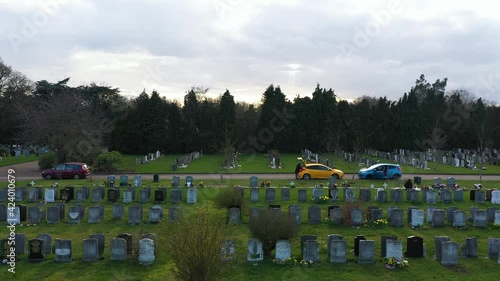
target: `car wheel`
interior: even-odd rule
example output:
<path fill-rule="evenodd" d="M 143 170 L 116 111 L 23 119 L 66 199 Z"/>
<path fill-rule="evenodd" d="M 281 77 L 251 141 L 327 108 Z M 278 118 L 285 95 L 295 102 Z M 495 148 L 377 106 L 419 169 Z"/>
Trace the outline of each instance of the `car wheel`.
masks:
<path fill-rule="evenodd" d="M 78 174 L 74 174 L 73 179 L 80 179 L 80 175 Z"/>
<path fill-rule="evenodd" d="M 333 174 L 332 176 L 333 178 L 338 180 L 339 179 L 339 175 L 337 174 Z"/>
<path fill-rule="evenodd" d="M 369 179 L 373 179 L 373 175 L 369 174 L 371 175 L 366 175 L 366 177 L 364 178 Z"/>
<path fill-rule="evenodd" d="M 312 177 L 308 174 L 304 174 L 303 177 L 304 180 L 310 180 L 311 178 Z"/>
<path fill-rule="evenodd" d="M 52 179 L 52 176 L 49 174 L 47 174 L 43 177 L 48 180 Z"/>
<path fill-rule="evenodd" d="M 392 178 L 395 180 L 399 179 L 401 176 L 398 174 L 394 174 Z"/>

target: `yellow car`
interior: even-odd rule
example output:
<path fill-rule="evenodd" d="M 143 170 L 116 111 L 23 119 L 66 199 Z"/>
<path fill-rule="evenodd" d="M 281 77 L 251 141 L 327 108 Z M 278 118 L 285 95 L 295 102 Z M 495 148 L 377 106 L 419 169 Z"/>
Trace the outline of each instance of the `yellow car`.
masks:
<path fill-rule="evenodd" d="M 327 179 L 333 176 L 337 178 L 338 179 L 342 179 L 344 175 L 344 172 L 340 170 L 328 167 L 328 166 L 322 164 L 312 163 L 308 163 L 310 164 L 305 164 L 300 170 L 298 174 L 298 178 L 301 178 L 307 180 L 314 178 L 319 179 Z"/>

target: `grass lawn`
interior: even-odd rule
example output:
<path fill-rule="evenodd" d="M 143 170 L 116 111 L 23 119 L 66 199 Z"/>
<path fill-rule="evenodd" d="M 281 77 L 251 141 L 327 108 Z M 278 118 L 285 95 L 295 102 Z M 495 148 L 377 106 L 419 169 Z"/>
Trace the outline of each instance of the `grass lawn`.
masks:
<path fill-rule="evenodd" d="M 281 169 L 274 169 L 270 168 L 270 162 L 264 154 L 242 154 L 240 157 L 240 167 L 224 170 L 224 173 L 293 173 L 298 162 L 297 158 L 301 155 L 290 153 L 282 153 L 280 161 L 285 166 Z M 119 171 L 141 173 L 173 173 L 172 165 L 180 155 L 166 155 L 158 159 L 146 164 L 136 165 L 136 159 L 140 156 L 134 155 L 124 155 L 124 159 L 119 168 Z M 210 173 L 218 173 L 221 171 L 218 167 L 222 159 L 222 155 L 207 154 L 191 163 L 187 168 L 179 168 L 174 172 L 179 174 Z M 437 162 L 429 162 L 429 166 L 430 170 L 424 170 L 405 165 L 401 165 L 403 173 L 403 178 L 405 173 L 410 174 L 480 174 L 481 170 L 473 170 L 460 167 L 455 167 Z M 357 163 L 353 163 L 346 161 L 334 154 L 323 154 L 323 158 L 329 160 L 329 165 L 337 168 L 347 173 L 357 173 L 361 167 Z M 500 166 L 492 165 L 483 165 L 487 168 L 481 172 L 485 175 L 490 174 L 500 174 Z M 378 159 L 382 163 L 388 160 Z M 375 161 L 377 158 L 373 157 L 368 156 Z"/>
<path fill-rule="evenodd" d="M 445 227 L 414 230 L 406 223 L 407 209 L 411 203 L 354 203 L 364 211 L 369 206 L 380 206 L 386 218 L 388 206 L 397 206 L 403 209 L 405 226 L 375 229 L 364 226 L 356 227 L 332 225 L 325 220 L 319 225 L 308 225 L 307 208 L 314 205 L 321 207 L 322 218 L 327 218 L 327 204 L 303 203 L 297 202 L 298 189 L 291 189 L 291 200 L 281 201 L 280 191 L 276 192 L 276 204 L 281 204 L 282 210 L 287 210 L 289 205 L 300 205 L 302 214 L 302 224 L 298 235 L 316 235 L 321 247 L 320 253 L 321 263 L 314 267 L 284 266 L 273 264 L 270 258 L 256 265 L 246 261 L 246 244 L 251 235 L 247 227 L 248 219 L 248 209 L 243 210 L 243 225 L 229 226 L 225 230 L 227 238 L 235 240 L 237 257 L 223 280 L 396 280 L 497 280 L 500 269 L 497 260 L 487 258 L 487 237 L 500 237 L 500 230 L 495 228 L 490 224 L 485 229 L 475 228 L 470 223 L 463 229 L 456 229 L 447 222 Z M 16 278 L 7 272 L 8 266 L 0 266 L 0 280 L 174 280 L 170 269 L 174 266 L 168 252 L 162 250 L 168 235 L 168 208 L 175 205 L 168 202 L 162 204 L 165 213 L 163 222 L 155 225 L 147 223 L 149 208 L 155 204 L 151 201 L 142 205 L 144 209 L 143 224 L 132 226 L 127 223 L 128 205 L 125 206 L 125 219 L 112 219 L 112 203 L 91 203 L 89 198 L 84 204 L 88 207 L 100 204 L 105 205 L 105 218 L 99 224 L 88 224 L 86 215 L 81 224 L 69 225 L 66 219 L 55 225 L 49 225 L 44 222 L 36 226 L 16 226 L 16 232 L 25 233 L 27 241 L 39 234 L 48 233 L 54 238 L 72 239 L 73 253 L 71 263 L 55 263 L 53 254 L 48 255 L 44 263 L 28 263 L 26 254 L 19 256 L 20 260 L 16 263 Z M 132 233 L 136 246 L 138 236 L 142 233 L 158 233 L 160 250 L 156 254 L 156 260 L 153 265 L 146 267 L 138 264 L 136 257 L 122 262 L 109 260 L 111 239 L 122 233 Z M 384 268 L 383 260 L 380 256 L 380 235 L 396 235 L 403 243 L 403 250 L 406 251 L 406 236 L 416 235 L 423 237 L 427 254 L 426 258 L 409 258 L 409 268 L 392 271 Z M 434 236 L 449 236 L 451 241 L 461 244 L 469 237 L 478 237 L 478 258 L 460 258 L 458 266 L 450 267 L 442 266 L 439 261 L 433 259 L 434 251 Z M 198 179 L 194 178 L 196 184 L 203 180 L 206 188 L 198 188 L 198 203 L 194 205 L 180 204 L 185 217 L 189 217 L 197 207 L 212 203 L 215 196 L 225 187 L 236 185 L 248 185 L 248 180 L 238 180 L 220 183 L 219 179 Z M 94 233 L 101 233 L 106 236 L 105 260 L 92 263 L 85 263 L 81 261 L 83 253 L 82 240 Z M 326 252 L 326 238 L 328 234 L 342 234 L 348 245 L 348 264 L 329 264 Z M 370 240 L 375 240 L 375 265 L 359 265 L 352 251 L 354 247 L 354 239 L 355 235 L 363 235 Z M 440 203 L 433 205 L 445 210 L 450 206 L 455 206 L 469 214 L 469 208 L 476 205 L 468 200 L 468 191 L 464 201 L 448 205 Z M 248 189 L 243 192 L 249 207 L 267 208 L 269 203 L 265 203 L 265 190 L 259 190 L 260 200 L 256 203 L 250 202 L 250 193 Z M 60 185 L 75 186 L 100 184 L 84 180 L 59 181 Z M 158 186 L 169 186 L 170 179 L 161 179 L 158 184 L 146 178 L 143 183 L 154 190 Z M 367 187 L 373 183 L 379 188 L 382 181 L 366 181 L 356 180 L 351 183 L 354 188 Z M 300 238 L 292 240 L 292 254 L 297 258 L 300 254 Z M 297 187 L 310 187 L 327 181 L 296 181 Z M 483 181 L 484 187 L 500 189 L 500 183 Z M 272 187 L 287 186 L 289 181 L 272 181 Z M 481 209 L 495 206 L 488 202 L 477 206 Z M 43 180 L 36 183 L 47 186 L 56 182 Z M 466 181 L 458 183 L 468 188 L 473 182 Z M 426 204 L 419 203 L 414 205 L 426 211 Z M 398 184 L 394 181 L 388 181 L 389 188 Z M 7 230 L 0 232 L 4 239 L 7 235 Z M 18 182 L 17 186 L 24 186 L 28 182 Z M 36 203 L 21 202 L 29 207 Z M 308 189 L 308 197 L 312 196 L 312 191 Z M 346 203 L 331 203 L 342 206 Z M 73 206 L 76 202 L 70 202 L 68 206 Z M 187 189 L 183 189 L 184 199 Z M 431 184 L 425 180 L 422 184 Z"/>
<path fill-rule="evenodd" d="M 17 164 L 24 163 L 28 162 L 37 161 L 39 157 L 32 155 L 30 156 L 21 156 L 17 157 L 11 156 L 4 158 L 0 161 L 0 167 L 2 167 Z"/>

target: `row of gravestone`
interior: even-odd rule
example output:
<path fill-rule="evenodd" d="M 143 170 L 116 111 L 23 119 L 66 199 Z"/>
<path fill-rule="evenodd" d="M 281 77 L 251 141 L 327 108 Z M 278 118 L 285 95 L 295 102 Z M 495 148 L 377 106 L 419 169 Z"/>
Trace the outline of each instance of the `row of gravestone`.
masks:
<path fill-rule="evenodd" d="M 116 184 L 116 176 L 114 175 L 108 175 L 106 181 L 106 185 L 109 186 L 128 186 L 132 185 L 133 186 L 138 187 L 142 186 L 142 176 L 138 175 L 134 176 L 133 184 L 129 184 L 129 179 L 128 175 L 122 175 L 121 174 L 120 179 L 118 184 Z M 171 183 L 172 187 L 180 187 L 181 185 L 181 181 L 179 176 L 173 176 L 172 179 Z M 190 187 L 194 186 L 194 178 L 191 176 L 186 176 L 185 178 L 185 182 L 184 186 L 189 187 Z"/>
<path fill-rule="evenodd" d="M 41 262 L 45 261 L 48 255 L 55 254 L 55 262 L 71 262 L 73 259 L 72 240 L 57 239 L 52 243 L 53 240 L 50 234 L 39 234 L 36 238 L 26 241 L 26 235 L 23 233 L 16 233 L 12 239 L 0 239 L 0 260 L 7 259 L 8 262 L 16 261 L 20 255 L 27 254 L 27 260 L 30 262 Z M 143 234 L 139 241 L 138 250 L 134 249 L 132 234 L 124 233 L 111 240 L 110 245 L 110 260 L 127 260 L 129 256 L 137 252 L 139 262 L 146 265 L 154 263 L 155 257 L 155 251 L 158 244 L 157 234 Z M 101 234 L 91 234 L 88 239 L 83 239 L 83 252 L 82 261 L 87 262 L 92 262 L 105 259 L 105 235 Z M 15 244 L 10 241 L 13 240 Z"/>
<path fill-rule="evenodd" d="M 449 241 L 449 237 L 443 236 L 435 236 L 435 260 L 441 260 L 442 265 L 453 265 L 458 263 L 459 256 L 468 257 L 477 257 L 478 242 L 476 237 L 466 239 L 460 255 L 459 246 L 457 243 Z M 396 236 L 381 236 L 381 252 L 380 256 L 384 258 L 395 258 L 401 261 L 403 257 L 412 258 L 420 258 L 426 256 L 425 245 L 422 237 L 414 236 L 407 237 L 407 251 L 403 253 L 403 241 L 398 241 Z M 335 234 L 327 235 L 327 247 L 326 252 L 330 263 L 346 263 L 348 250 L 347 244 L 342 235 Z M 358 257 L 358 264 L 371 264 L 375 262 L 375 241 L 366 239 L 363 235 L 357 235 L 354 239 L 354 255 Z M 315 263 L 320 262 L 320 245 L 315 235 L 305 235 L 301 237 L 301 256 L 303 260 Z M 248 241 L 247 248 L 247 261 L 254 262 L 263 261 L 264 257 L 262 241 L 253 238 Z M 278 261 L 285 261 L 292 257 L 292 252 L 290 240 L 278 240 L 275 246 L 275 259 Z M 488 257 L 497 260 L 500 264 L 500 238 L 488 238 Z"/>
<path fill-rule="evenodd" d="M 464 189 L 453 190 L 445 189 L 438 190 L 428 189 L 424 190 L 395 188 L 390 190 L 390 196 L 391 202 L 398 203 L 404 202 L 403 192 L 406 191 L 406 200 L 410 202 L 418 203 L 422 197 L 422 203 L 431 204 L 436 204 L 437 200 L 444 203 L 451 203 L 454 201 L 464 201 Z M 356 190 L 352 188 L 346 188 L 342 189 L 332 188 L 327 189 L 319 188 L 312 188 L 312 199 L 317 200 L 325 195 L 326 190 L 330 201 L 335 202 L 340 201 L 340 193 L 343 192 L 343 202 L 356 202 L 357 199 L 361 202 L 370 202 L 372 197 L 371 189 L 365 188 L 359 189 L 359 195 L 356 197 Z M 489 190 L 486 192 L 482 190 L 470 190 L 470 200 L 479 203 L 483 203 L 487 200 L 494 204 L 500 204 L 500 190 Z M 388 203 L 388 191 L 382 188 L 378 188 L 374 200 L 379 203 Z M 276 194 L 278 189 L 274 188 L 267 188 L 265 191 L 265 203 L 271 203 L 276 201 Z M 308 196 L 308 189 L 298 189 L 298 202 L 306 202 L 311 199 Z M 260 189 L 252 188 L 250 191 L 250 202 L 260 202 Z M 281 200 L 290 200 L 290 188 L 279 188 L 281 195 Z"/>
<path fill-rule="evenodd" d="M 58 224 L 66 218 L 66 205 L 62 203 L 56 203 L 52 206 L 45 205 L 28 207 L 23 205 L 17 205 L 12 212 L 8 209 L 6 205 L 0 205 L 0 221 L 7 221 L 8 224 L 15 225 L 27 222 L 34 225 L 39 224 L 44 220 L 49 224 Z M 85 207 L 82 203 L 69 207 L 67 215 L 67 222 L 71 224 L 78 224 L 85 220 Z M 105 217 L 105 205 L 91 206 L 87 210 L 87 219 L 88 223 L 100 223 Z M 131 224 L 142 224 L 144 215 L 143 206 L 139 205 L 128 206 L 128 222 Z M 156 205 L 149 208 L 148 223 L 159 223 L 163 217 L 163 207 L 160 205 Z M 125 215 L 125 206 L 121 204 L 114 204 L 112 207 L 112 219 L 123 219 Z M 182 216 L 182 210 L 179 206 L 169 207 L 169 217 L 170 221 L 175 221 Z"/>
<path fill-rule="evenodd" d="M 471 207 L 470 210 L 469 218 L 466 217 L 466 212 L 461 210 L 454 206 L 448 207 L 446 211 L 434 206 L 428 207 L 426 212 L 427 216 L 425 221 L 424 210 L 421 210 L 414 206 L 409 206 L 407 213 L 407 222 L 414 228 L 420 228 L 426 223 L 431 223 L 433 227 L 441 227 L 445 226 L 445 219 L 455 227 L 465 227 L 468 221 L 472 222 L 472 227 L 484 228 L 489 224 L 500 225 L 500 211 L 495 208 L 489 208 L 486 210 L 481 210 L 476 207 Z M 354 208 L 346 209 L 339 206 L 328 206 L 327 212 L 329 221 L 334 224 L 343 224 L 347 223 L 354 226 L 360 226 L 369 221 L 375 221 L 383 219 L 383 210 L 375 206 L 370 207 L 365 211 L 359 208 Z M 387 221 L 389 225 L 396 227 L 404 226 L 404 210 L 395 206 L 391 206 L 387 208 Z M 307 215 L 309 224 L 315 225 L 322 223 L 322 209 L 318 206 L 309 206 Z M 302 213 L 300 205 L 290 205 L 288 208 L 288 214 L 296 224 L 302 224 Z M 234 207 L 228 209 L 228 224 L 241 224 L 241 209 Z M 258 220 L 259 214 L 262 208 L 249 208 L 249 221 Z M 269 211 L 277 214 L 281 213 L 281 205 L 269 205 Z M 347 217 L 351 220 L 346 222 Z"/>
<path fill-rule="evenodd" d="M 42 200 L 48 203 L 53 203 L 59 200 L 63 202 L 69 202 L 74 200 L 78 203 L 84 202 L 90 198 L 93 203 L 102 202 L 106 197 L 108 202 L 113 203 L 120 201 L 124 203 L 130 203 L 136 201 L 136 187 L 127 187 L 122 190 L 119 188 L 110 188 L 106 190 L 104 187 L 98 187 L 91 190 L 89 187 L 82 187 L 75 191 L 74 187 L 66 187 L 59 190 L 59 198 L 57 196 L 58 187 L 51 187 L 44 190 L 40 187 L 36 187 L 29 189 L 25 189 L 27 194 L 28 202 L 33 203 L 38 202 Z M 142 187 L 139 191 L 139 195 L 137 201 L 141 203 L 146 203 L 150 201 L 153 194 L 154 196 L 154 202 L 161 203 L 167 201 L 167 188 L 161 187 L 153 192 L 151 187 Z M 175 204 L 180 203 L 183 199 L 183 192 L 181 188 L 172 188 L 170 191 L 170 202 Z M 188 188 L 186 192 L 186 203 L 193 204 L 197 202 L 197 189 L 193 188 Z M 14 202 L 23 202 L 25 199 L 23 188 L 16 188 Z M 0 202 L 7 202 L 8 196 L 7 188 L 0 191 Z M 44 195 L 42 199 L 42 191 Z"/>

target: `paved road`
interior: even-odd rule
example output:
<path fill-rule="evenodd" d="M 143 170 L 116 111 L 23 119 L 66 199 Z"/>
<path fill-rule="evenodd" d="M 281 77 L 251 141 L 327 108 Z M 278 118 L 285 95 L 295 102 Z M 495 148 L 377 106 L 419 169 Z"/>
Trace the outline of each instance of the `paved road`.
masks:
<path fill-rule="evenodd" d="M 8 169 L 12 169 L 17 173 L 15 173 L 17 181 L 26 180 L 41 180 L 41 174 L 38 170 L 37 161 L 19 164 L 6 167 L 0 167 L 0 182 L 7 182 Z M 287 173 L 285 174 L 223 174 L 225 180 L 238 179 L 248 179 L 252 175 L 256 175 L 261 179 L 270 180 L 281 179 L 290 180 L 294 179 L 294 173 Z M 436 174 L 404 174 L 403 180 L 412 179 L 416 176 L 420 176 L 424 180 L 431 180 L 438 176 L 444 179 L 448 178 L 451 175 Z M 221 178 L 221 174 L 191 174 L 198 179 L 212 179 L 216 180 Z M 457 180 L 479 180 L 479 175 L 452 175 Z M 500 181 L 500 175 L 483 175 L 481 179 L 487 181 L 494 180 Z M 174 175 L 178 175 L 181 176 L 186 174 L 164 173 L 166 174 L 160 174 L 160 179 L 170 178 Z M 346 174 L 344 178 L 346 180 L 356 179 L 357 179 L 357 174 Z M 93 180 L 105 180 L 107 176 L 105 175 L 93 175 Z M 141 174 L 144 179 L 153 178 L 152 174 Z"/>

